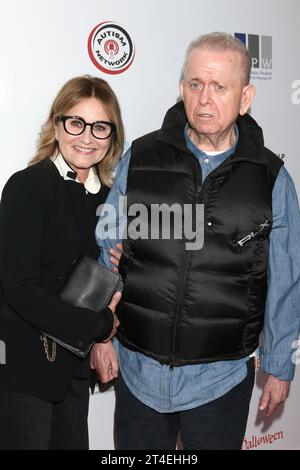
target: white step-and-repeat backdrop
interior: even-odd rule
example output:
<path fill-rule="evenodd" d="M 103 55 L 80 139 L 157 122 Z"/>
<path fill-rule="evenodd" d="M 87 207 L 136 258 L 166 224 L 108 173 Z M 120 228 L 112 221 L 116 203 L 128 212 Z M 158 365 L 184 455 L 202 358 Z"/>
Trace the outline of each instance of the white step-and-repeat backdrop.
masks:
<path fill-rule="evenodd" d="M 299 144 L 300 122 L 300 32 L 299 28 L 300 0 L 254 0 L 247 2 L 240 0 L 216 0 L 212 2 L 201 0 L 115 0 L 111 2 L 100 0 L 6 0 L 1 3 L 0 26 L 0 55 L 1 59 L 0 92 L 1 165 L 0 180 L 0 191 L 10 175 L 25 166 L 34 153 L 36 137 L 48 112 L 51 101 L 64 82 L 74 76 L 88 73 L 107 79 L 119 97 L 126 129 L 127 142 L 145 133 L 159 128 L 166 110 L 177 101 L 181 63 L 188 43 L 198 35 L 216 30 L 239 34 L 251 50 L 253 57 L 252 79 L 257 88 L 257 95 L 251 113 L 264 129 L 266 144 L 285 161 L 286 165 L 300 191 L 300 155 Z M 244 449 L 300 449 L 300 408 L 299 404 L 300 378 L 298 370 L 287 404 L 269 421 L 257 412 L 263 378 L 258 370 L 256 387 L 252 398 L 250 417 L 244 444 Z M 91 449 L 113 449 L 113 424 L 114 392 L 92 396 L 89 419 Z"/>

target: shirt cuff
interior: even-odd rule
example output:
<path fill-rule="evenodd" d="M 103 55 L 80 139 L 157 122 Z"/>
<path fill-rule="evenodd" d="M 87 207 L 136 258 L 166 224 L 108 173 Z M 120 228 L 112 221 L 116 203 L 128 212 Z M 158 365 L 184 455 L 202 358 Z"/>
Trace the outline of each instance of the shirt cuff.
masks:
<path fill-rule="evenodd" d="M 295 365 L 292 361 L 292 356 L 288 355 L 269 355 L 260 351 L 260 367 L 262 371 L 275 377 L 281 380 L 289 381 L 293 380 L 295 372 Z"/>

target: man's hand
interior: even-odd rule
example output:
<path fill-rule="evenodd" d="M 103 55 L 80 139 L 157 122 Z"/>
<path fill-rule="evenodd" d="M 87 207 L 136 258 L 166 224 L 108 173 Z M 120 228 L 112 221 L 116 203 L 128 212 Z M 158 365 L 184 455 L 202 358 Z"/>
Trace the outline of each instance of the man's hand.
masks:
<path fill-rule="evenodd" d="M 268 375 L 266 382 L 263 388 L 263 392 L 261 397 L 259 409 L 262 410 L 267 410 L 266 415 L 268 417 L 270 417 L 279 405 L 285 401 L 288 395 L 290 384 L 290 382 L 288 381 L 281 380 L 271 375 Z"/>
<path fill-rule="evenodd" d="M 114 250 L 112 247 L 109 251 L 111 258 L 110 257 L 111 262 L 115 265 L 113 271 L 118 272 L 118 268 L 120 260 L 123 250 L 122 243 L 117 243 Z"/>
<path fill-rule="evenodd" d="M 102 383 L 106 383 L 116 378 L 117 378 L 119 369 L 116 352 L 113 346 L 112 341 L 106 343 L 94 343 L 91 353 L 90 365 L 91 369 L 96 369 L 98 375 Z"/>

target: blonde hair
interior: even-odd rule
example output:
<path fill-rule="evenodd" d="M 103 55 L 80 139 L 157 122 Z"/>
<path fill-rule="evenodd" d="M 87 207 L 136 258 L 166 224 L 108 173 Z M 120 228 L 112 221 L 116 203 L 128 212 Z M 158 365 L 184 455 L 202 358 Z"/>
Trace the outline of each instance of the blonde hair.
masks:
<path fill-rule="evenodd" d="M 49 115 L 46 121 L 43 125 L 37 141 L 37 148 L 35 156 L 28 164 L 32 165 L 53 156 L 57 156 L 59 152 L 59 146 L 55 136 L 55 118 L 60 115 L 64 114 L 71 108 L 86 98 L 94 97 L 100 101 L 111 121 L 115 124 L 116 128 L 110 138 L 110 145 L 107 153 L 103 159 L 97 164 L 100 180 L 107 186 L 111 186 L 113 181 L 113 171 L 116 166 L 118 161 L 122 154 L 124 145 L 124 129 L 119 104 L 115 94 L 109 85 L 105 80 L 87 75 L 73 78 L 66 83 L 58 93 L 52 104 Z"/>
<path fill-rule="evenodd" d="M 184 81 L 186 73 L 188 59 L 192 51 L 196 49 L 204 49 L 212 51 L 229 51 L 237 53 L 239 57 L 242 79 L 244 85 L 248 85 L 250 81 L 250 78 L 252 62 L 250 54 L 245 45 L 237 38 L 227 33 L 221 32 L 215 32 L 200 36 L 190 43 L 187 49 L 184 63 L 182 69 L 181 77 Z"/>

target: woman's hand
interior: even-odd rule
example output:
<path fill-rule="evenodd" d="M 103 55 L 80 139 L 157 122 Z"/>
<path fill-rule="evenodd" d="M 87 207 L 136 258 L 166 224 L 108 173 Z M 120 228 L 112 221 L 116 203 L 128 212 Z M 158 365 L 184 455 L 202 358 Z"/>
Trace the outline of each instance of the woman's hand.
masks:
<path fill-rule="evenodd" d="M 123 250 L 122 243 L 117 243 L 114 250 L 114 248 L 110 248 L 109 252 L 111 256 L 110 260 L 115 266 L 113 270 L 113 271 L 118 272 L 118 268 L 120 260 Z"/>
<path fill-rule="evenodd" d="M 119 368 L 116 353 L 111 340 L 116 333 L 118 327 L 120 323 L 115 313 L 116 307 L 120 300 L 122 295 L 121 292 L 116 292 L 112 298 L 111 302 L 108 306 L 110 309 L 114 317 L 114 321 L 113 328 L 109 337 L 104 341 L 100 343 L 95 343 L 92 348 L 90 359 L 90 365 L 91 369 L 96 369 L 98 375 L 102 383 L 106 383 L 117 377 Z"/>

